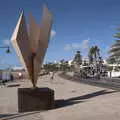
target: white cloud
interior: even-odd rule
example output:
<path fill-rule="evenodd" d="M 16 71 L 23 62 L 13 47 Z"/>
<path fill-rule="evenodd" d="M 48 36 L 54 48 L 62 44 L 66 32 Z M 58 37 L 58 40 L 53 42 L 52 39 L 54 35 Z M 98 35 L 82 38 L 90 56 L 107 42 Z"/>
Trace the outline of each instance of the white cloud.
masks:
<path fill-rule="evenodd" d="M 9 46 L 11 43 L 12 42 L 8 39 L 4 39 L 3 42 L 3 44 Z"/>
<path fill-rule="evenodd" d="M 88 39 L 83 41 L 81 45 L 81 48 L 86 49 L 90 48 L 89 47 L 89 45 L 90 39 L 88 37 Z"/>
<path fill-rule="evenodd" d="M 69 51 L 73 49 L 71 44 L 66 44 L 64 47 L 65 52 L 66 51 Z"/>
<path fill-rule="evenodd" d="M 56 34 L 56 31 L 55 30 L 51 30 L 51 35 L 50 35 L 52 39 Z"/>
<path fill-rule="evenodd" d="M 72 43 L 73 50 L 74 49 L 79 49 L 81 46 L 81 44 L 77 43 Z"/>
<path fill-rule="evenodd" d="M 64 50 L 67 51 L 76 50 L 74 49 L 79 49 L 84 50 L 89 48 L 89 44 L 90 40 L 89 38 L 85 40 L 83 40 L 83 41 L 79 43 L 75 43 L 67 44 L 64 46 Z"/>

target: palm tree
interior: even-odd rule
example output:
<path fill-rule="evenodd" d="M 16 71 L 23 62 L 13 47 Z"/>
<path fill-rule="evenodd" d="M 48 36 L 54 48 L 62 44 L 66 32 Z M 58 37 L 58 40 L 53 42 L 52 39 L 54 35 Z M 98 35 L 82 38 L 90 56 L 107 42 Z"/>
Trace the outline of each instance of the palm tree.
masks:
<path fill-rule="evenodd" d="M 116 40 L 115 42 L 111 47 L 109 51 L 110 55 L 111 54 L 108 59 L 108 62 L 112 60 L 112 62 L 117 63 L 119 63 L 120 61 L 120 26 L 118 29 L 117 27 L 117 31 L 118 31 L 114 36 Z M 114 62 L 113 60 L 114 58 Z"/>
<path fill-rule="evenodd" d="M 89 56 L 89 62 L 92 63 L 93 63 L 94 60 L 96 63 L 100 56 L 100 50 L 96 44 L 95 46 L 93 46 L 90 48 L 88 58 Z"/>
<path fill-rule="evenodd" d="M 68 65 L 68 61 L 66 61 L 63 59 L 61 60 L 60 61 L 60 70 L 65 71 L 69 70 L 70 68 L 69 63 Z"/>
<path fill-rule="evenodd" d="M 95 54 L 94 52 L 95 59 L 99 58 L 100 56 L 100 48 L 99 50 L 98 46 L 94 46 L 94 48 Z"/>
<path fill-rule="evenodd" d="M 81 65 L 82 63 L 82 57 L 80 51 L 77 51 L 74 58 L 74 62 L 78 65 Z"/>
<path fill-rule="evenodd" d="M 115 57 L 120 56 L 120 40 L 116 40 L 116 41 L 111 47 L 109 51 L 111 53 L 111 57 Z"/>
<path fill-rule="evenodd" d="M 92 63 L 93 63 L 94 59 L 94 57 L 95 51 L 94 46 L 92 46 L 89 51 L 89 57 L 88 55 L 89 59 L 89 62 Z"/>

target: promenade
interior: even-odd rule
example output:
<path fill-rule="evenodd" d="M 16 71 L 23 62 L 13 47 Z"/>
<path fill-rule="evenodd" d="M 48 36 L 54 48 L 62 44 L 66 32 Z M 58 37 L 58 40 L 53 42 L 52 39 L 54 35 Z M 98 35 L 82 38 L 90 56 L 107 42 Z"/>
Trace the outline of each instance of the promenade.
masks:
<path fill-rule="evenodd" d="M 19 87 L 12 87 L 0 86 L 0 119 L 3 120 L 102 120 L 119 120 L 120 118 L 120 93 L 119 91 L 106 88 L 98 87 L 80 83 L 68 80 L 68 79 L 61 77 L 57 74 L 56 74 L 53 80 L 50 80 L 49 76 L 42 76 L 38 82 L 38 87 L 48 87 L 54 89 L 56 102 L 55 103 L 55 107 L 53 110 L 43 111 L 38 111 L 27 113 L 18 113 L 17 110 L 17 88 Z M 28 87 L 32 86 L 29 80 L 24 80 L 15 84 L 20 84 L 19 88 L 20 87 Z"/>

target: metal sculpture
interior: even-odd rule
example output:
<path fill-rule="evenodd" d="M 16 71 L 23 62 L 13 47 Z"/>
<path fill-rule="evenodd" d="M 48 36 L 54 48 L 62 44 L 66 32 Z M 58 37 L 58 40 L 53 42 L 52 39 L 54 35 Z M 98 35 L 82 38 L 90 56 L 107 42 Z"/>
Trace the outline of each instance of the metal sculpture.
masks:
<path fill-rule="evenodd" d="M 39 75 L 41 69 L 41 65 L 42 65 L 46 50 L 48 46 L 50 33 L 51 32 L 52 20 L 52 16 L 50 12 L 46 6 L 44 6 L 43 13 L 42 21 L 41 25 L 37 25 L 32 15 L 30 15 L 29 29 L 28 27 L 28 30 L 26 24 L 25 20 L 24 13 L 22 12 L 19 19 L 12 36 L 11 39 L 13 45 L 24 67 L 31 81 L 32 81 L 33 87 L 36 87 L 38 77 L 38 73 Z"/>

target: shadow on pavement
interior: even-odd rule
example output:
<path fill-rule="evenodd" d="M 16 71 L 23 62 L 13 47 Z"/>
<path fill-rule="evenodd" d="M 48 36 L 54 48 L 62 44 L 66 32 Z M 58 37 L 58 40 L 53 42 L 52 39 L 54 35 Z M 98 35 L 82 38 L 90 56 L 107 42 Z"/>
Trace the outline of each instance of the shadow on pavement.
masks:
<path fill-rule="evenodd" d="M 102 90 L 100 91 L 99 91 L 88 94 L 82 96 L 74 97 L 64 100 L 65 99 L 56 100 L 55 103 L 55 108 L 67 107 L 68 106 L 80 103 L 85 102 L 87 101 L 83 101 L 87 99 L 88 99 L 102 95 L 113 93 L 118 91 L 110 91 L 110 92 L 106 90 Z"/>
<path fill-rule="evenodd" d="M 13 116 L 18 114 L 0 114 L 0 119 L 3 118 Z"/>
<path fill-rule="evenodd" d="M 111 89 L 115 90 L 120 91 L 120 84 L 116 83 L 117 84 L 114 84 L 109 81 L 110 82 L 106 81 L 106 83 L 102 82 L 101 80 L 97 80 L 97 82 L 93 80 L 87 79 L 79 79 L 81 78 L 77 79 L 73 76 L 69 75 L 65 73 L 61 73 L 59 74 L 58 75 L 58 76 L 67 80 L 79 83 L 83 84 L 87 84 L 93 86 L 97 86 L 98 87 Z"/>
<path fill-rule="evenodd" d="M 15 118 L 23 117 L 28 116 L 34 114 L 40 113 L 42 111 L 35 111 L 31 112 L 22 113 L 14 114 L 0 114 L 0 120 L 11 120 Z M 42 116 L 40 119 L 39 117 L 39 120 L 43 120 Z M 20 119 L 22 120 L 22 118 Z"/>

